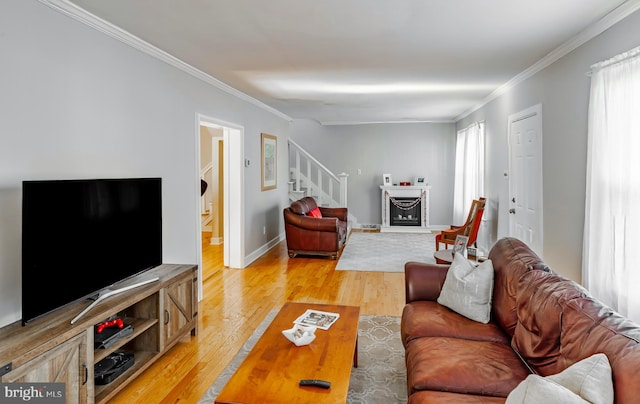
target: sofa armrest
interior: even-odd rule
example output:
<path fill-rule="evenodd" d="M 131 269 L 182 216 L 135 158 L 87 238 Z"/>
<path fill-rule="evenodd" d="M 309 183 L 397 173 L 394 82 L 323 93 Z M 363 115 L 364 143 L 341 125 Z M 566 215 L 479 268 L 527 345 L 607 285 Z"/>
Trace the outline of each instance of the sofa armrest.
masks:
<path fill-rule="evenodd" d="M 317 218 L 308 216 L 298 215 L 287 211 L 286 216 L 287 223 L 306 230 L 328 232 L 338 232 L 338 219 L 334 217 L 327 217 Z"/>
<path fill-rule="evenodd" d="M 337 218 L 342 221 L 347 221 L 348 212 L 348 208 L 336 208 L 318 206 L 323 217 L 333 217 Z"/>
<path fill-rule="evenodd" d="M 433 264 L 410 261 L 405 264 L 405 297 L 406 303 L 422 300 L 436 301 L 439 296 L 446 277 L 449 265 Z"/>

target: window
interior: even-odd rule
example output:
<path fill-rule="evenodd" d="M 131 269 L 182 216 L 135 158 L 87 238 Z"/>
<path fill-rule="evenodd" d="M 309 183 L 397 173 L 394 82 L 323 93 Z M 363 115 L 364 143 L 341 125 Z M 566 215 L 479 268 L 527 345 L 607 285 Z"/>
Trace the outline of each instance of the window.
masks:
<path fill-rule="evenodd" d="M 640 323 L 640 293 L 636 290 L 640 282 L 640 268 L 637 264 L 638 256 L 636 250 L 640 244 L 640 121 L 637 114 L 640 110 L 640 47 L 592 66 L 588 129 L 587 174 L 583 263 L 583 282 L 593 295 L 620 313 Z"/>
<path fill-rule="evenodd" d="M 470 209 L 473 200 L 478 198 L 484 196 L 484 157 L 485 151 L 484 142 L 485 122 L 477 122 L 457 132 L 454 186 L 454 198 L 453 223 L 462 223 Z"/>

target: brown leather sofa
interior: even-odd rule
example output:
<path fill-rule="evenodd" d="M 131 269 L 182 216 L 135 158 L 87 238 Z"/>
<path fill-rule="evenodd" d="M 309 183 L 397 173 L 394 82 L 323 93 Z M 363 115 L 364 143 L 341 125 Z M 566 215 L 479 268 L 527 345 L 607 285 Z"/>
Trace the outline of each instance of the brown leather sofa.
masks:
<path fill-rule="evenodd" d="M 327 256 L 333 259 L 337 259 L 340 251 L 344 247 L 347 237 L 347 208 L 334 208 L 317 206 L 315 199 L 311 197 L 304 197 L 297 201 L 292 202 L 290 206 L 283 210 L 287 246 L 289 257 L 293 258 L 296 254 Z M 322 217 L 312 217 L 309 213 L 317 207 Z"/>
<path fill-rule="evenodd" d="M 512 237 L 498 240 L 489 254 L 494 270 L 494 282 L 490 322 L 485 324 L 471 320 L 437 303 L 449 266 L 443 265 L 407 262 L 405 266 L 406 300 L 401 322 L 401 336 L 405 349 L 409 403 L 504 403 L 510 392 L 531 373 L 545 377 L 555 374 L 596 353 L 604 353 L 610 362 L 615 402 L 624 404 L 640 402 L 640 325 L 632 322 L 596 300 L 581 286 L 555 273 L 531 250 L 522 242 Z"/>

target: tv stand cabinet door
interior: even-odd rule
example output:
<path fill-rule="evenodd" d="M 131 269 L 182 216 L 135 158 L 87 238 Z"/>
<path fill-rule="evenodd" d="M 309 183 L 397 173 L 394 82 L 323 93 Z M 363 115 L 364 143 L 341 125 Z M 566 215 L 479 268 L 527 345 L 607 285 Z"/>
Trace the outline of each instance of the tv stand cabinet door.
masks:
<path fill-rule="evenodd" d="M 66 404 L 88 404 L 94 403 L 93 365 L 87 367 L 87 363 L 92 363 L 92 351 L 88 349 L 89 345 L 89 333 L 85 331 L 18 367 L 1 377 L 0 381 L 4 383 L 64 383 L 66 388 Z"/>
<path fill-rule="evenodd" d="M 197 331 L 197 274 L 195 270 L 177 279 L 176 281 L 162 290 L 163 317 L 163 331 L 161 349 L 163 351 L 172 345 L 180 338 L 189 333 L 194 336 Z"/>

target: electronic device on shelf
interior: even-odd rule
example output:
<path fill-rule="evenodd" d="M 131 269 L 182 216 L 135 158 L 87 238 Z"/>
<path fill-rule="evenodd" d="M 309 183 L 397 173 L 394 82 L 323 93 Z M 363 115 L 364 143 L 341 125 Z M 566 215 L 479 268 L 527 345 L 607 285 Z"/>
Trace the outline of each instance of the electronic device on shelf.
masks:
<path fill-rule="evenodd" d="M 94 365 L 94 377 L 96 385 L 105 385 L 110 383 L 132 366 L 135 362 L 135 358 L 133 353 L 121 351 L 117 351 L 112 353 Z"/>
<path fill-rule="evenodd" d="M 94 349 L 105 349 L 113 345 L 125 337 L 133 333 L 134 329 L 132 325 L 118 316 L 113 316 L 108 319 L 94 326 Z"/>
<path fill-rule="evenodd" d="M 100 334 L 105 328 L 114 327 L 121 329 L 124 327 L 124 321 L 119 317 L 115 317 L 117 318 L 110 319 L 103 322 L 97 325 L 96 326 L 96 333 Z"/>
<path fill-rule="evenodd" d="M 162 264 L 162 178 L 123 178 L 119 179 L 93 179 L 22 181 L 22 321 L 23 325 L 50 312 L 83 298 L 93 298 L 93 302 L 82 314 L 89 310 L 104 298 L 156 280 L 142 277 L 143 281 L 132 284 L 129 278 Z M 48 238 L 44 231 L 51 233 Z"/>

